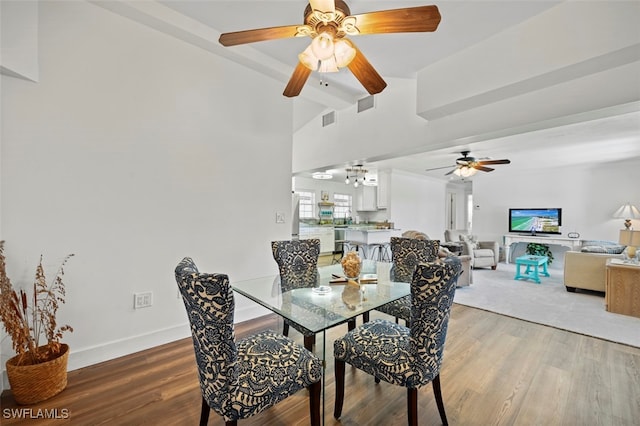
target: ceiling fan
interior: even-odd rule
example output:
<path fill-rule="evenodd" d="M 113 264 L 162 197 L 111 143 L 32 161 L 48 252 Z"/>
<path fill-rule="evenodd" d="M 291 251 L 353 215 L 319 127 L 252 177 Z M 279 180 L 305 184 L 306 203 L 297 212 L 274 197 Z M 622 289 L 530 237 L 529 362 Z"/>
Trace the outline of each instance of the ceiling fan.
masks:
<path fill-rule="evenodd" d="M 379 93 L 386 87 L 386 83 L 362 53 L 347 36 L 388 33 L 421 32 L 431 32 L 437 30 L 441 17 L 437 7 L 433 5 L 378 11 L 355 15 L 351 15 L 348 5 L 343 0 L 310 0 L 304 12 L 304 24 L 265 28 L 226 33 L 220 36 L 219 41 L 224 47 L 276 39 L 309 36 L 312 40 L 308 48 L 297 56 L 299 61 L 283 93 L 286 97 L 294 97 L 300 94 L 303 87 L 312 71 L 325 72 L 337 72 L 340 68 L 347 67 L 371 95 Z"/>
<path fill-rule="evenodd" d="M 497 160 L 483 159 L 478 159 L 469 155 L 471 151 L 461 151 L 462 157 L 456 159 L 456 166 L 452 170 L 445 174 L 445 176 L 453 174 L 462 177 L 469 177 L 473 175 L 478 171 L 490 172 L 495 169 L 485 166 L 489 165 L 510 164 L 510 160 L 506 159 Z M 451 166 L 449 166 L 427 169 L 425 171 L 430 171 L 448 168 Z"/>

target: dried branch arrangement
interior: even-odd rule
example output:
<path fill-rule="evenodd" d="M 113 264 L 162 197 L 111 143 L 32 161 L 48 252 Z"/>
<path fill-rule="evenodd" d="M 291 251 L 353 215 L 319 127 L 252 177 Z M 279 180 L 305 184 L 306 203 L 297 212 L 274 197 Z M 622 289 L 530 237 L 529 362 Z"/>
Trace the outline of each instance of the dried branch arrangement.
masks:
<path fill-rule="evenodd" d="M 64 274 L 64 267 L 73 254 L 67 255 L 63 260 L 52 282 L 47 284 L 42 263 L 42 255 L 37 267 L 31 296 L 23 289 L 16 291 L 13 287 L 6 271 L 6 260 L 4 254 L 4 241 L 0 241 L 0 316 L 7 334 L 11 337 L 14 350 L 19 357 L 18 365 L 29 365 L 36 364 L 50 360 L 59 354 L 61 347 L 60 341 L 65 331 L 73 332 L 73 328 L 68 325 L 58 326 L 56 316 L 60 304 L 65 303 L 65 288 L 62 278 Z M 40 345 L 41 336 L 47 339 L 46 345 Z"/>

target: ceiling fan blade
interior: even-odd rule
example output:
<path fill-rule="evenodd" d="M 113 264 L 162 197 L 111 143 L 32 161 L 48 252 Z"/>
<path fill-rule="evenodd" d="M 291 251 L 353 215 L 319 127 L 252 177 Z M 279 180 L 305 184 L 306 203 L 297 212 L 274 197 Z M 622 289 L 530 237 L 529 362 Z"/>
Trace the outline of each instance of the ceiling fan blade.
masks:
<path fill-rule="evenodd" d="M 348 67 L 349 69 L 371 95 L 379 93 L 384 90 L 387 84 L 358 48 L 354 44 L 353 46 L 356 51 L 356 54 L 353 60 L 349 63 Z"/>
<path fill-rule="evenodd" d="M 425 169 L 425 171 L 432 171 L 444 169 L 449 168 L 451 168 L 451 166 L 444 166 L 442 167 L 441 167 Z"/>
<path fill-rule="evenodd" d="M 493 168 L 485 167 L 481 165 L 477 164 L 473 164 L 475 165 L 471 165 L 471 167 L 477 170 L 483 171 L 486 172 L 490 172 L 494 170 Z"/>
<path fill-rule="evenodd" d="M 442 18 L 436 5 L 425 6 L 396 9 L 372 12 L 356 15 L 351 15 L 356 19 L 355 24 L 361 34 L 397 33 L 410 32 L 431 32 L 436 30 Z"/>
<path fill-rule="evenodd" d="M 510 164 L 510 160 L 506 159 L 501 159 L 503 160 L 491 160 L 481 161 L 477 162 L 477 164 L 482 165 L 487 165 L 506 164 Z"/>
<path fill-rule="evenodd" d="M 294 97 L 299 95 L 310 74 L 311 74 L 311 70 L 299 62 L 294 71 L 283 93 L 284 96 L 290 97 Z"/>
<path fill-rule="evenodd" d="M 457 168 L 455 168 L 451 170 L 444 175 L 447 176 L 453 174 L 454 172 Z"/>
<path fill-rule="evenodd" d="M 299 25 L 291 25 L 289 26 L 285 26 L 256 29 L 225 33 L 223 33 L 219 38 L 219 43 L 226 47 L 249 43 L 285 38 L 291 38 L 296 36 Z"/>

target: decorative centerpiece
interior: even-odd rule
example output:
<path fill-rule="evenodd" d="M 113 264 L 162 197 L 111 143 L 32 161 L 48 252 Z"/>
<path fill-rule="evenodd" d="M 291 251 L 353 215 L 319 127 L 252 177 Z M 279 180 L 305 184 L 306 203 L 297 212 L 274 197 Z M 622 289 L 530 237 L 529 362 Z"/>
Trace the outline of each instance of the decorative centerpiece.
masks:
<path fill-rule="evenodd" d="M 59 342 L 64 332 L 74 330 L 68 325 L 58 326 L 56 316 L 59 305 L 64 302 L 65 288 L 62 279 L 65 264 L 73 254 L 67 255 L 64 259 L 51 283 L 47 283 L 42 264 L 42 255 L 36 271 L 31 295 L 24 290 L 15 291 L 7 275 L 4 251 L 4 241 L 0 241 L 0 316 L 5 329 L 11 340 L 16 355 L 6 362 L 7 375 L 15 399 L 18 404 L 31 404 L 45 400 L 61 392 L 67 386 L 67 365 L 69 346 Z M 40 344 L 41 338 L 46 338 L 46 344 Z"/>
<path fill-rule="evenodd" d="M 342 268 L 346 278 L 350 280 L 357 281 L 360 275 L 362 266 L 362 261 L 357 252 L 353 251 L 348 251 L 344 256 L 341 261 Z"/>

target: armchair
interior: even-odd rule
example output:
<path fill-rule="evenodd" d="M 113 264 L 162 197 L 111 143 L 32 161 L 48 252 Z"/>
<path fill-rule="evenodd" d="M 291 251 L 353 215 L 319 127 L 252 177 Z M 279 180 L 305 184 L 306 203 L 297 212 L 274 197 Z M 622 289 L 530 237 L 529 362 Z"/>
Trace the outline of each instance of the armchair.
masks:
<path fill-rule="evenodd" d="M 448 229 L 444 231 L 445 242 L 463 242 L 463 248 L 462 254 L 471 256 L 471 264 L 472 268 L 490 267 L 495 270 L 499 261 L 499 245 L 497 241 L 477 241 L 475 236 L 469 234 L 468 229 L 456 230 Z"/>

